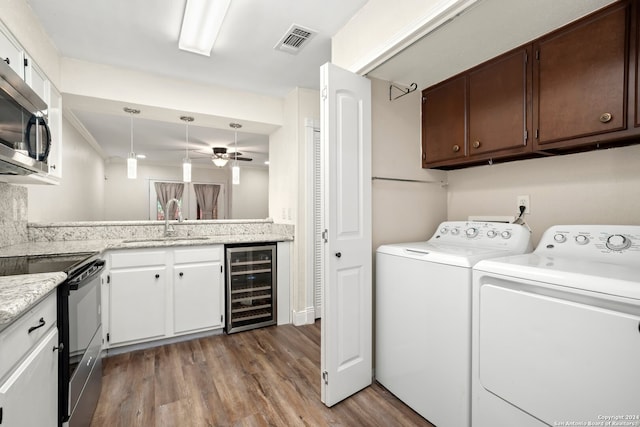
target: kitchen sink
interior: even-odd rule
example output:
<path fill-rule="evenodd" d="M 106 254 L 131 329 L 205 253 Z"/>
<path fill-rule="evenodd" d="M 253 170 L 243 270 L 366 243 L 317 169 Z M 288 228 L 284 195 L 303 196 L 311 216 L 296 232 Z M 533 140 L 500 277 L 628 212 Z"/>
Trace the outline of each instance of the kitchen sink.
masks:
<path fill-rule="evenodd" d="M 168 237 L 160 237 L 144 238 L 140 238 L 126 239 L 121 242 L 126 243 L 131 243 L 152 242 L 159 242 L 182 241 L 187 241 L 208 240 L 210 237 L 200 236 L 170 236 Z"/>

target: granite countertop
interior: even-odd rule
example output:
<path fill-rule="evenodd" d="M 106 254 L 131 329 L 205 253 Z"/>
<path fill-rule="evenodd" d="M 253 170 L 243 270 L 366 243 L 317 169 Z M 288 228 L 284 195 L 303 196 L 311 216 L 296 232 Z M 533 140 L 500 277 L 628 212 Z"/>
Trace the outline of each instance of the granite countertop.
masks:
<path fill-rule="evenodd" d="M 0 277 L 0 332 L 4 329 L 47 295 L 66 279 L 66 274 L 61 272 L 54 273 L 41 273 Z"/>
<path fill-rule="evenodd" d="M 242 234 L 238 235 L 192 236 L 179 236 L 166 238 L 160 237 L 145 237 L 126 239 L 85 240 L 74 240 L 39 242 L 29 242 L 4 247 L 0 247 L 0 257 L 36 256 L 85 253 L 101 253 L 108 250 L 149 248 L 162 248 L 180 246 L 197 246 L 217 244 L 254 243 L 281 241 L 290 241 L 293 237 L 277 234 Z M 0 331 L 6 327 L 50 292 L 66 279 L 66 274 L 61 272 L 6 276 L 0 276 Z"/>

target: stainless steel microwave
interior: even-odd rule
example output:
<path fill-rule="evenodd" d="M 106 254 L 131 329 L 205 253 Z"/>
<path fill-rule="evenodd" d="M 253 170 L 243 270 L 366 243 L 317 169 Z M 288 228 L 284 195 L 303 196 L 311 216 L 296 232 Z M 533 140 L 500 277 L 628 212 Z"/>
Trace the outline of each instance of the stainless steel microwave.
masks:
<path fill-rule="evenodd" d="M 51 135 L 46 118 L 47 105 L 4 61 L 0 60 L 0 175 L 25 175 L 48 172 L 47 158 L 51 144 Z"/>

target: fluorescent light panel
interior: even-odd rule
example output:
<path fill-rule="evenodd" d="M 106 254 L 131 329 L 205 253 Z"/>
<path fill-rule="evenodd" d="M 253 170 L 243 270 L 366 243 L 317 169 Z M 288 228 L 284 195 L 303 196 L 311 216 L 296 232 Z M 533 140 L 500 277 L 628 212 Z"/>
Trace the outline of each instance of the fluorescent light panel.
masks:
<path fill-rule="evenodd" d="M 231 0 L 187 0 L 183 20 L 179 41 L 179 48 L 183 50 L 207 56 L 210 56 L 210 54 L 225 17 Z"/>

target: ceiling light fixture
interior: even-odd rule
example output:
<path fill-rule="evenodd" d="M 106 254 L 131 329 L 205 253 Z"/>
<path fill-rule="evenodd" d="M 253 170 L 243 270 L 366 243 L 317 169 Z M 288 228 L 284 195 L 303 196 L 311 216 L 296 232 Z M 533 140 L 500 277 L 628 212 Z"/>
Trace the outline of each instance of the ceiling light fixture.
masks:
<path fill-rule="evenodd" d="M 125 112 L 130 114 L 130 140 L 131 144 L 130 148 L 130 152 L 127 159 L 127 177 L 130 179 L 136 179 L 137 175 L 137 159 L 136 155 L 134 151 L 133 142 L 133 116 L 140 113 L 140 110 L 127 107 L 122 108 Z"/>
<path fill-rule="evenodd" d="M 223 167 L 227 164 L 228 160 L 228 156 L 226 152 L 226 148 L 214 147 L 213 150 L 212 162 L 213 162 L 215 166 L 222 168 Z"/>
<path fill-rule="evenodd" d="M 183 18 L 179 41 L 179 49 L 210 57 L 211 52 L 229 7 L 231 0 L 187 0 Z"/>
<path fill-rule="evenodd" d="M 188 127 L 190 122 L 194 121 L 194 118 L 189 116 L 181 116 L 180 119 L 186 122 L 186 155 L 183 161 L 183 182 L 187 183 L 191 182 L 191 176 L 192 166 L 191 161 L 189 158 L 188 146 L 189 142 L 189 134 Z"/>
<path fill-rule="evenodd" d="M 238 155 L 237 144 L 237 130 L 243 126 L 237 123 L 230 123 L 229 126 L 234 129 L 234 148 L 235 152 L 234 159 L 234 163 L 232 169 L 232 184 L 236 185 L 240 185 L 240 169 L 238 165 L 238 161 L 237 159 Z"/>

